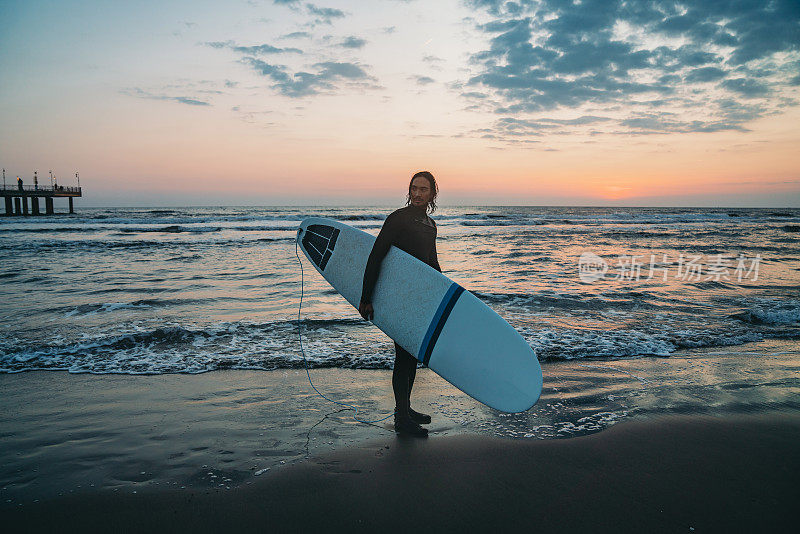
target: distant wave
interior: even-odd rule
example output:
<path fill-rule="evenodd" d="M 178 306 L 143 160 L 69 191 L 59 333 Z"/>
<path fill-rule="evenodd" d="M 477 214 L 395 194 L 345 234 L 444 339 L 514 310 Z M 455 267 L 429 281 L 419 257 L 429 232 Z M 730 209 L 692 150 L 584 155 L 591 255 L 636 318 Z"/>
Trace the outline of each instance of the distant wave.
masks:
<path fill-rule="evenodd" d="M 739 345 L 750 342 L 760 341 L 765 336 L 757 332 L 743 330 L 738 332 L 697 330 L 686 329 L 678 331 L 648 332 L 634 329 L 587 331 L 583 330 L 555 330 L 546 329 L 537 331 L 529 329 L 522 332 L 523 336 L 535 350 L 540 360 L 591 359 L 595 358 L 612 359 L 653 356 L 667 357 L 679 350 L 692 348 Z"/>
<path fill-rule="evenodd" d="M 472 291 L 478 298 L 490 305 L 496 305 L 522 307 L 538 310 L 546 308 L 557 308 L 571 310 L 585 309 L 590 310 L 635 308 L 651 308 L 656 309 L 675 305 L 665 302 L 659 302 L 653 295 L 648 303 L 642 298 L 643 294 L 638 292 L 627 292 L 602 298 L 594 295 L 583 296 L 579 295 L 558 296 L 554 295 L 515 293 L 495 293 Z"/>
<path fill-rule="evenodd" d="M 78 252 L 83 251 L 134 250 L 165 249 L 174 249 L 185 248 L 194 249 L 198 247 L 224 247 L 234 245 L 240 247 L 250 245 L 256 246 L 260 243 L 271 243 L 294 242 L 294 236 L 275 238 L 268 237 L 252 239 L 225 239 L 209 241 L 172 241 L 153 239 L 115 240 L 96 239 L 39 241 L 25 243 L 26 249 L 36 251 L 61 250 Z M 13 242 L 5 243 L 0 242 L 0 251 L 13 251 L 19 249 L 19 245 Z"/>
<path fill-rule="evenodd" d="M 153 210 L 149 210 L 148 212 L 149 214 L 160 215 L 174 215 L 178 213 L 174 210 L 169 210 L 155 209 Z"/>
<path fill-rule="evenodd" d="M 127 303 L 117 302 L 90 304 L 82 304 L 71 308 L 66 311 L 65 316 L 69 317 L 77 315 L 92 315 L 104 312 L 111 312 L 128 309 L 155 308 L 195 304 L 202 304 L 209 301 L 209 299 L 183 299 L 179 298 L 173 299 L 154 299 L 142 299 Z"/>
<path fill-rule="evenodd" d="M 81 233 L 115 232 L 119 235 L 139 233 L 211 233 L 229 230 L 243 232 L 293 231 L 298 227 L 294 225 L 287 225 L 267 226 L 263 225 L 243 226 L 194 226 L 178 225 L 156 226 L 132 226 L 128 225 L 108 226 L 85 225 L 81 227 L 58 227 L 54 226 L 38 227 L 4 228 L 3 232 L 14 234 L 48 234 Z M 365 228 L 365 224 L 358 227 Z"/>
<path fill-rule="evenodd" d="M 221 227 L 185 227 L 178 225 L 172 225 L 156 228 L 130 227 L 124 227 L 119 229 L 120 232 L 127 233 L 145 233 L 149 232 L 168 233 L 181 233 L 185 232 L 190 233 L 196 233 L 217 232 L 221 231 Z"/>
<path fill-rule="evenodd" d="M 32 227 L 10 228 L 3 228 L 2 232 L 9 233 L 70 233 L 92 231 L 102 231 L 104 228 L 71 227 L 49 226 L 44 227 Z"/>
<path fill-rule="evenodd" d="M 499 220 L 485 220 L 483 221 L 462 221 L 460 224 L 464 226 L 472 227 L 479 226 L 514 226 L 516 225 L 527 224 L 523 221 Z"/>
<path fill-rule="evenodd" d="M 342 221 L 366 221 L 373 220 L 382 221 L 386 219 L 386 215 L 367 214 L 368 215 L 338 215 L 330 218 Z"/>
<path fill-rule="evenodd" d="M 749 308 L 731 316 L 746 323 L 761 325 L 785 325 L 800 324 L 800 300 L 791 299 L 787 300 L 759 298 L 750 300 L 751 303 Z"/>

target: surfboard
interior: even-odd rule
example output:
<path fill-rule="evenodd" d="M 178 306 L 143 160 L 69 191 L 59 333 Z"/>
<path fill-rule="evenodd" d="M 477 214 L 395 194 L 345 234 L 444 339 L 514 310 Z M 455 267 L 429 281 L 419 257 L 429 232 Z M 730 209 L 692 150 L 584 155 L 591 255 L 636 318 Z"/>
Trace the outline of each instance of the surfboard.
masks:
<path fill-rule="evenodd" d="M 542 385 L 542 370 L 534 351 L 516 330 L 477 297 L 428 265 L 396 247 L 392 247 L 382 262 L 372 299 L 374 310 L 373 324 L 440 376 L 468 395 L 492 408 L 509 413 L 523 412 L 533 406 L 540 396 Z M 298 229 L 296 238 L 300 248 L 316 269 L 351 305 L 358 309 L 365 267 L 375 239 L 372 235 L 336 220 L 315 217 L 304 220 Z"/>

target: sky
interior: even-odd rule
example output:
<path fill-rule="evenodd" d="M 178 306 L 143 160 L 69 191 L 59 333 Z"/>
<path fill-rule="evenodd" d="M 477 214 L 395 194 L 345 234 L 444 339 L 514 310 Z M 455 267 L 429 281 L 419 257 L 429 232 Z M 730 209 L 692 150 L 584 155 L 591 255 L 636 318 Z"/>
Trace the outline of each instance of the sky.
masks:
<path fill-rule="evenodd" d="M 18 175 L 31 184 L 34 170 L 48 183 L 51 169 L 61 185 L 74 185 L 77 171 L 85 194 L 78 206 L 275 205 L 402 205 L 410 176 L 419 169 L 432 171 L 440 184 L 439 205 L 575 205 L 800 207 L 800 3 L 796 0 L 746 1 L 572 0 L 373 0 L 369 2 L 321 0 L 183 1 L 1 1 L 0 8 L 0 160 L 10 184 Z"/>

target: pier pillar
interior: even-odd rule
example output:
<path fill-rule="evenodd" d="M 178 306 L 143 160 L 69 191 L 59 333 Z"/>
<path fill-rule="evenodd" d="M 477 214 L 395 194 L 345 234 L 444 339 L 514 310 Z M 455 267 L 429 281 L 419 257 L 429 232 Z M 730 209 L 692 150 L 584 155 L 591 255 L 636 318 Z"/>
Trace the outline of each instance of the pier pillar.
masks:
<path fill-rule="evenodd" d="M 31 200 L 32 215 L 36 216 L 40 215 L 39 206 L 39 201 L 38 197 L 32 197 Z"/>
<path fill-rule="evenodd" d="M 48 215 L 52 215 L 54 213 L 53 204 L 53 198 L 51 197 L 45 197 L 45 203 L 46 209 L 45 213 Z"/>
<path fill-rule="evenodd" d="M 73 214 L 74 213 L 73 204 L 73 197 L 68 197 L 69 205 L 69 214 Z"/>
<path fill-rule="evenodd" d="M 4 196 L 5 202 L 5 215 L 8 216 L 12 216 L 13 214 L 13 204 L 12 197 L 8 196 Z"/>
<path fill-rule="evenodd" d="M 20 197 L 14 197 L 15 216 L 16 215 L 22 215 L 21 205 L 21 201 Z"/>
<path fill-rule="evenodd" d="M 22 197 L 22 201 L 23 215 L 28 215 L 28 201 L 27 197 Z"/>

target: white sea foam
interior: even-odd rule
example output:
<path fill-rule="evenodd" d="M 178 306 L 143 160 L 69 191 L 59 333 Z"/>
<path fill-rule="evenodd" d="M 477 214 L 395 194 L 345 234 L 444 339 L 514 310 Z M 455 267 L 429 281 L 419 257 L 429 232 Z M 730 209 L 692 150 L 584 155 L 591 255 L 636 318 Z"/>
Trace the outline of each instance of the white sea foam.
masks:
<path fill-rule="evenodd" d="M 751 299 L 752 305 L 744 314 L 745 318 L 755 322 L 774 325 L 787 325 L 795 323 L 800 323 L 800 300 L 757 297 Z"/>

